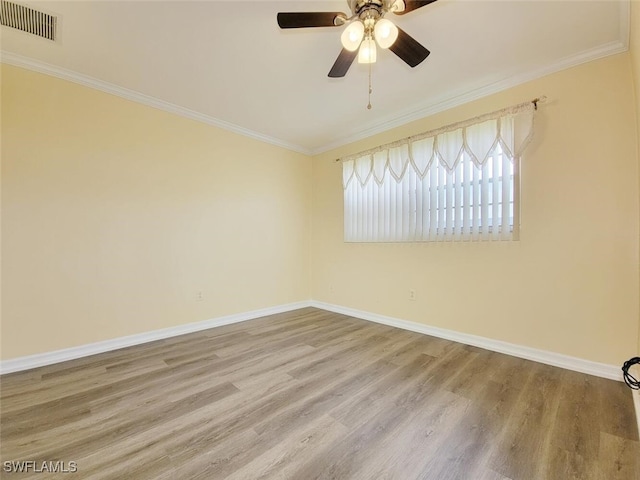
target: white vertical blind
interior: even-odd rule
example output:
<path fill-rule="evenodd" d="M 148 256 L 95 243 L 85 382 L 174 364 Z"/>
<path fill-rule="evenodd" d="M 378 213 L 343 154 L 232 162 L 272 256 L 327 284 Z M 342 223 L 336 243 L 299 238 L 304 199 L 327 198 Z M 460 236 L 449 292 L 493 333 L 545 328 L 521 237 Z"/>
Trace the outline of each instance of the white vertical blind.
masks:
<path fill-rule="evenodd" d="M 533 134 L 534 105 L 529 102 L 454 125 L 392 143 L 343 159 L 344 215 L 344 233 L 346 242 L 394 242 L 468 240 L 505 240 L 517 238 L 518 226 L 517 164 L 520 156 Z"/>

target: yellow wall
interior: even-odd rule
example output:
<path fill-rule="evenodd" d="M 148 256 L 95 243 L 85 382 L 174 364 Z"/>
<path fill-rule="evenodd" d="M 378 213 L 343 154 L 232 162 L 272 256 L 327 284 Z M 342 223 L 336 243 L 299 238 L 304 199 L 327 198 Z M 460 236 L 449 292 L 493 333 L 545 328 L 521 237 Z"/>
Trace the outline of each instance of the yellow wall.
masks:
<path fill-rule="evenodd" d="M 309 253 L 311 186 L 311 158 L 52 77 L 4 65 L 2 69 L 2 316 L 2 359 L 64 348 L 255 309 L 309 299 Z M 196 301 L 197 291 L 203 291 L 203 301 Z"/>
<path fill-rule="evenodd" d="M 639 217 L 638 162 L 635 139 L 636 129 L 629 54 L 621 54 L 557 73 L 315 157 L 313 167 L 312 293 L 315 299 L 380 314 L 616 365 L 633 355 L 637 348 L 639 307 L 639 258 L 638 239 Z M 537 135 L 522 161 L 521 241 L 515 242 L 399 244 L 343 244 L 341 165 L 333 160 L 338 157 L 540 96 L 547 95 L 549 100 L 539 111 L 536 120 Z M 417 300 L 409 301 L 409 288 L 416 290 Z"/>
<path fill-rule="evenodd" d="M 635 98 L 636 114 L 637 130 L 638 154 L 640 159 L 640 1 L 631 2 L 630 41 L 630 46 L 631 62 L 635 88 Z M 638 347 L 637 351 L 640 355 L 640 316 L 639 318 L 639 326 Z"/>
<path fill-rule="evenodd" d="M 376 313 L 617 365 L 639 349 L 639 199 L 635 109 L 632 72 L 639 73 L 637 35 L 628 53 L 573 68 L 323 154 L 314 159 L 64 81 L 9 66 L 2 65 L 2 359 L 8 359 L 310 298 Z M 522 163 L 522 226 L 520 242 L 374 245 L 343 244 L 341 168 L 334 158 L 541 95 L 550 97 L 537 116 L 537 135 Z M 417 301 L 408 300 L 409 288 L 417 291 Z M 195 301 L 198 290 L 204 293 L 204 301 Z"/>

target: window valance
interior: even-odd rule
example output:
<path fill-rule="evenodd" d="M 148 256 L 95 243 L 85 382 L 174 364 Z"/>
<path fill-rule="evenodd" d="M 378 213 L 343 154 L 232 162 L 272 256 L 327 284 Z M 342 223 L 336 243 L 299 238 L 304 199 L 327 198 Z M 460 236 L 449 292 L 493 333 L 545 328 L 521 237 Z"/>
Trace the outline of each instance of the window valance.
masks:
<path fill-rule="evenodd" d="M 504 155 L 512 162 L 521 155 L 533 136 L 535 102 L 526 102 L 509 108 L 490 113 L 461 122 L 423 133 L 342 158 L 343 168 L 343 186 L 345 190 L 352 181 L 357 181 L 362 187 L 374 180 L 380 187 L 388 174 L 397 182 L 401 182 L 409 168 L 421 179 L 425 177 L 433 162 L 438 162 L 449 173 L 454 172 L 465 153 L 476 167 L 481 169 L 496 147 L 500 146 Z"/>

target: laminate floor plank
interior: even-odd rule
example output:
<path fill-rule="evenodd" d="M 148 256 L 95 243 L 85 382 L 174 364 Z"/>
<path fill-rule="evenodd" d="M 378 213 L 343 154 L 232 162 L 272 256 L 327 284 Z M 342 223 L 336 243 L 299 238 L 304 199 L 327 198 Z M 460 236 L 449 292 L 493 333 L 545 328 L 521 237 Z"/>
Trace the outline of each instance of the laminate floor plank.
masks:
<path fill-rule="evenodd" d="M 220 426 L 229 419 L 245 416 L 264 398 L 273 398 L 276 393 L 284 391 L 297 383 L 293 378 L 285 376 L 277 378 L 271 377 L 262 384 L 253 384 L 248 388 L 240 389 L 236 394 L 222 398 L 212 405 L 204 406 L 201 410 L 189 412 L 182 416 L 165 422 L 158 422 L 147 430 L 119 440 L 116 445 L 106 445 L 97 450 L 89 451 L 87 457 L 81 457 L 78 461 L 91 472 L 98 474 L 116 468 L 123 469 L 122 454 L 133 454 L 138 451 L 143 451 L 145 456 L 167 459 L 176 452 L 189 452 L 187 445 L 210 444 L 212 449 L 219 444 L 223 434 L 230 431 L 218 433 L 225 428 Z M 249 437 L 258 437 L 247 421 L 241 431 L 249 431 Z M 142 455 L 136 461 L 144 465 Z M 195 450 L 190 452 L 195 456 Z M 140 472 L 139 477 L 144 477 Z"/>
<path fill-rule="evenodd" d="M 512 376 L 506 376 L 501 383 L 485 378 L 484 382 L 475 381 L 496 357 L 488 352 L 475 349 L 462 349 L 468 358 L 465 365 L 456 376 L 455 374 L 442 386 L 469 402 L 462 418 L 446 424 L 447 429 L 439 434 L 440 440 L 433 445 L 437 447 L 429 456 L 428 462 L 418 478 L 435 480 L 446 479 L 480 478 L 486 474 L 487 467 L 506 430 L 511 424 L 513 414 L 519 398 L 521 398 L 530 373 L 525 369 L 520 370 L 522 374 L 517 380 Z M 506 357 L 504 363 L 519 364 L 522 360 Z M 471 377 L 468 372 L 476 372 Z"/>
<path fill-rule="evenodd" d="M 270 449 L 230 474 L 225 480 L 263 480 L 276 478 L 280 479 L 295 478 L 293 474 L 298 465 L 307 463 L 316 456 L 317 451 L 327 445 L 333 444 L 344 438 L 348 433 L 348 429 L 328 415 L 323 415 L 308 424 L 306 428 L 297 435 L 290 435 Z"/>
<path fill-rule="evenodd" d="M 600 453 L 599 458 L 602 459 L 598 462 L 599 470 L 599 474 L 598 478 L 604 480 L 608 479 L 613 480 L 625 479 L 629 478 L 636 479 L 640 478 L 640 449 L 637 443 L 618 436 L 602 432 L 600 442 Z"/>
<path fill-rule="evenodd" d="M 453 425 L 462 421 L 467 415 L 470 404 L 469 400 L 445 390 L 439 390 L 435 393 L 429 394 L 428 399 L 417 408 L 415 414 L 405 416 L 404 420 L 395 427 L 394 431 L 384 437 L 376 455 L 376 462 L 366 462 L 358 473 L 358 478 L 413 479 L 440 479 L 440 470 L 461 476 L 457 469 L 448 469 L 449 449 L 448 443 Z M 441 461 L 447 464 L 445 468 L 439 469 L 437 464 Z M 465 442 L 469 435 L 459 438 L 459 442 Z"/>
<path fill-rule="evenodd" d="M 513 480 L 498 473 L 490 469 L 486 469 L 481 472 L 479 472 L 479 476 L 475 478 L 477 478 L 477 480 Z"/>
<path fill-rule="evenodd" d="M 600 426 L 601 431 L 616 436 L 635 441 L 639 439 L 634 411 L 633 398 L 628 395 L 629 391 L 628 387 L 623 383 L 601 378 L 594 378 L 594 389 L 599 401 L 598 407 Z"/>
<path fill-rule="evenodd" d="M 396 369 L 387 375 L 381 378 L 374 384 L 351 396 L 338 406 L 330 410 L 330 415 L 347 427 L 354 428 L 366 422 L 381 411 L 388 409 L 392 405 L 396 405 L 396 401 L 405 390 L 413 388 L 416 381 L 423 382 L 429 375 L 430 362 L 434 362 L 434 358 L 423 354 L 415 358 L 413 362 L 405 366 Z"/>
<path fill-rule="evenodd" d="M 326 445 L 312 459 L 295 470 L 291 478 L 302 478 L 310 480 L 319 479 L 354 479 L 367 478 L 360 475 L 360 471 L 366 467 L 372 461 L 376 461 L 383 450 L 381 446 L 387 434 L 401 424 L 406 415 L 404 409 L 390 409 L 386 412 L 381 412 L 374 416 L 371 420 L 352 431 L 333 445 Z"/>
<path fill-rule="evenodd" d="M 559 405 L 559 399 L 561 376 L 557 369 L 543 365 L 530 364 L 530 374 L 517 401 L 513 403 L 513 408 L 503 435 L 498 441 L 492 457 L 491 469 L 510 478 L 516 474 L 534 479 L 541 478 L 540 468 L 542 464 L 540 460 L 548 456 L 550 440 L 546 432 L 550 431 L 554 426 Z"/>
<path fill-rule="evenodd" d="M 378 361 L 350 373 L 344 380 L 316 395 L 307 397 L 294 404 L 289 404 L 287 408 L 275 416 L 262 421 L 252 427 L 260 435 L 278 435 L 285 436 L 288 430 L 308 421 L 323 415 L 328 411 L 346 401 L 351 394 L 356 394 L 362 389 L 390 371 L 392 367 L 385 361 Z"/>
<path fill-rule="evenodd" d="M 231 383 L 238 375 L 234 377 L 224 375 L 225 371 L 221 370 L 219 375 L 212 376 L 206 368 L 206 372 L 199 371 L 196 376 L 192 370 L 190 377 L 181 382 L 176 382 L 174 377 L 167 381 L 161 377 L 154 382 L 138 385 L 134 390 L 125 390 L 112 394 L 105 394 L 103 398 L 97 398 L 89 402 L 93 416 L 58 428 L 48 429 L 45 424 L 31 439 L 29 448 L 34 448 L 35 444 L 46 443 L 69 432 L 81 436 L 88 434 L 95 429 L 95 422 L 99 421 L 102 429 L 119 427 L 122 423 L 122 417 L 121 413 L 125 408 L 130 416 L 136 417 L 139 413 L 143 414 L 159 405 L 176 402 L 188 397 L 197 395 L 204 391 L 224 383 Z M 294 357 L 304 357 L 312 347 L 298 346 L 269 359 L 273 362 L 282 362 Z M 243 379 L 252 373 L 252 368 L 263 372 L 271 367 L 268 362 L 254 361 L 251 366 L 247 365 L 241 374 Z M 31 410 L 23 414 L 34 415 Z M 5 441 L 11 441 L 13 437 L 7 437 Z"/>
<path fill-rule="evenodd" d="M 600 467 L 598 459 L 586 459 L 577 453 L 568 451 L 562 448 L 552 445 L 550 450 L 548 459 L 544 465 L 544 476 L 540 478 L 547 480 L 609 480 L 600 476 Z M 636 479 L 630 477 L 624 480 Z"/>
<path fill-rule="evenodd" d="M 183 444 L 183 448 L 174 452 L 171 456 L 172 462 L 177 468 L 177 477 L 169 473 L 166 478 L 225 478 L 243 465 L 252 461 L 281 441 L 282 437 L 266 436 L 259 436 L 252 427 L 265 418 L 272 418 L 288 408 L 290 403 L 294 404 L 318 391 L 320 386 L 322 390 L 330 389 L 340 382 L 332 372 L 326 372 L 304 382 L 298 382 L 292 387 L 253 402 L 246 408 L 239 408 L 230 415 L 211 423 L 207 430 L 194 435 Z M 248 430 L 257 435 L 252 440 L 244 442 L 240 448 L 234 445 L 234 439 Z M 294 435 L 306 427 L 306 423 L 299 423 L 289 432 Z"/>
<path fill-rule="evenodd" d="M 307 308 L 228 325 L 0 377 L 0 461 L 77 462 L 78 473 L 2 473 L 3 478 L 53 479 L 214 480 L 284 479 L 407 480 L 636 480 L 640 478 L 640 446 L 630 390 L 622 383 L 584 375 L 493 352 L 313 308 Z"/>
<path fill-rule="evenodd" d="M 576 454 L 586 460 L 598 457 L 599 448 L 601 423 L 599 409 L 600 404 L 596 388 L 599 383 L 595 377 L 572 375 L 567 371 L 563 377 L 560 395 L 564 400 L 559 403 L 557 418 L 569 420 L 556 422 L 552 433 L 552 442 L 557 446 L 572 454 Z"/>

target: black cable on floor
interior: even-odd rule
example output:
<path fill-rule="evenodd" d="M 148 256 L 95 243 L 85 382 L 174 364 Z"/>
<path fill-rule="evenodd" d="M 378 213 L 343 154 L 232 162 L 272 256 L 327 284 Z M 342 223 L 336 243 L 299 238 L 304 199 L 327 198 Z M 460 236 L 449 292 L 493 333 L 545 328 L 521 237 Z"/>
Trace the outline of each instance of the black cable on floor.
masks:
<path fill-rule="evenodd" d="M 629 360 L 624 362 L 622 368 L 624 380 L 627 385 L 631 388 L 635 390 L 640 390 L 640 380 L 636 379 L 636 378 L 628 372 L 631 366 L 636 364 L 640 364 L 640 357 L 634 357 Z"/>

